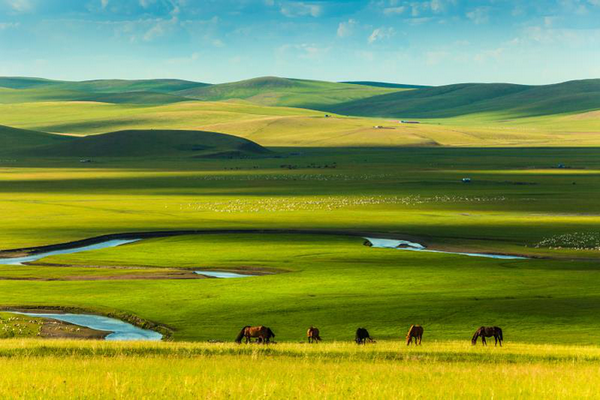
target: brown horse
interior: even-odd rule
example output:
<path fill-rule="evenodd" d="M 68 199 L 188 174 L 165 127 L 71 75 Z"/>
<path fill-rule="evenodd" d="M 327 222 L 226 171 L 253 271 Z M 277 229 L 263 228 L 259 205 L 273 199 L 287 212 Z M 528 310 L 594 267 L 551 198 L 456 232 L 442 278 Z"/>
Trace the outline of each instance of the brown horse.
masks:
<path fill-rule="evenodd" d="M 311 343 L 317 343 L 322 340 L 320 336 L 320 332 L 318 328 L 312 326 L 308 329 L 307 334 L 308 342 Z"/>
<path fill-rule="evenodd" d="M 496 347 L 499 343 L 502 348 L 503 334 L 502 329 L 496 326 L 492 327 L 482 327 L 477 330 L 473 336 L 472 341 L 472 345 L 476 345 L 478 337 L 481 337 L 483 346 L 487 344 L 485 337 L 494 337 Z"/>
<path fill-rule="evenodd" d="M 422 326 L 418 325 L 411 325 L 408 332 L 406 338 L 407 342 L 407 346 L 411 344 L 414 337 L 415 346 L 416 345 L 421 345 L 422 338 L 423 334 L 424 331 Z"/>
<path fill-rule="evenodd" d="M 257 343 L 261 343 L 268 344 L 270 341 L 270 339 L 275 337 L 275 335 L 271 329 L 267 327 L 263 326 L 244 326 L 234 341 L 240 345 L 244 337 L 246 339 L 245 344 L 251 342 L 251 338 L 257 338 Z"/>

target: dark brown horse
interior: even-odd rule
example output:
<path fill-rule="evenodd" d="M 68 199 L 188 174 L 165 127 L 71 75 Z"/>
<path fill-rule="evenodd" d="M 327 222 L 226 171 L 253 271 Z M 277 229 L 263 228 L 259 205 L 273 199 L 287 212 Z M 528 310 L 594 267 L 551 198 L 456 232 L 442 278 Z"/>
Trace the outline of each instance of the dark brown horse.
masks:
<path fill-rule="evenodd" d="M 418 325 L 411 325 L 408 332 L 406 338 L 407 342 L 407 346 L 411 344 L 414 337 L 415 346 L 416 345 L 421 345 L 422 338 L 424 330 L 423 330 L 422 326 Z"/>
<path fill-rule="evenodd" d="M 355 335 L 355 340 L 357 344 L 364 344 L 368 341 L 371 342 L 375 342 L 370 336 L 368 331 L 364 328 L 358 328 Z"/>
<path fill-rule="evenodd" d="M 320 336 L 320 332 L 318 328 L 312 326 L 308 329 L 307 334 L 308 342 L 311 343 L 317 343 L 322 340 Z"/>
<path fill-rule="evenodd" d="M 496 347 L 499 343 L 502 347 L 503 336 L 502 329 L 496 326 L 492 327 L 482 327 L 477 330 L 473 336 L 472 341 L 472 345 L 476 345 L 478 337 L 481 337 L 483 346 L 487 344 L 485 337 L 494 337 Z"/>
<path fill-rule="evenodd" d="M 267 327 L 263 326 L 244 326 L 234 341 L 240 345 L 244 337 L 246 339 L 245 344 L 251 342 L 251 338 L 257 338 L 257 343 L 261 343 L 268 344 L 270 341 L 270 339 L 275 337 L 275 335 L 271 329 Z"/>

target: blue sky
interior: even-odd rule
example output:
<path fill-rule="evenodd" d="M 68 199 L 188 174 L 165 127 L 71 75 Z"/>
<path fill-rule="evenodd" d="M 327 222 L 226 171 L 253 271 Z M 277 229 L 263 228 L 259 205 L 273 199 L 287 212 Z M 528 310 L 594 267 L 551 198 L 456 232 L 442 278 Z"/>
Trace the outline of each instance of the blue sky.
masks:
<path fill-rule="evenodd" d="M 215 83 L 268 75 L 337 81 L 348 80 L 367 80 L 436 85 L 461 82 L 507 82 L 541 84 L 568 80 L 600 77 L 600 0 L 431 0 L 425 1 L 373 0 L 302 1 L 278 0 L 0 0 L 0 75 L 42 77 L 73 80 L 104 78 L 178 78 Z"/>

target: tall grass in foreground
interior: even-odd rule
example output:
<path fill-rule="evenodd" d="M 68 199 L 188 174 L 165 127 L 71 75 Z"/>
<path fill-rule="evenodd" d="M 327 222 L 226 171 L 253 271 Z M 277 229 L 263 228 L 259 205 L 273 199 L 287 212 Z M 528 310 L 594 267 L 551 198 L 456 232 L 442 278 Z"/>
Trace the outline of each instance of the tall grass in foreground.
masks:
<path fill-rule="evenodd" d="M 473 347 L 463 342 L 426 343 L 422 348 L 409 348 L 398 342 L 384 342 L 360 347 L 350 343 L 327 343 L 310 346 L 306 344 L 279 344 L 270 346 L 191 343 L 127 343 L 21 340 L 7 340 L 0 343 L 0 397 L 8 398 L 216 398 L 410 398 L 418 396 L 428 398 L 595 398 L 600 381 L 600 347 L 510 344 L 502 348 Z"/>

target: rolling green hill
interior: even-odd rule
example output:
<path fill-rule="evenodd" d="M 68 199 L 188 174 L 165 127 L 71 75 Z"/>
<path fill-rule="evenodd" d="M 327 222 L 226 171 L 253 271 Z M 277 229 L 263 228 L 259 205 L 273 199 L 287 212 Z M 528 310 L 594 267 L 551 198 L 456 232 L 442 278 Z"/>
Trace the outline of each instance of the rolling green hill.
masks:
<path fill-rule="evenodd" d="M 428 118 L 445 118 L 471 114 L 494 112 L 510 118 L 582 112 L 600 109 L 600 79 L 591 80 L 573 81 L 552 85 L 534 86 L 507 84 L 460 84 L 391 93 L 330 106 L 322 108 L 328 111 L 350 115 L 389 117 Z"/>
<path fill-rule="evenodd" d="M 208 86 L 209 84 L 173 79 L 135 80 L 99 80 L 76 82 L 58 81 L 35 78 L 22 78 L 0 77 L 0 103 L 6 104 L 53 101 L 88 101 L 119 104 L 166 104 L 189 100 L 184 97 L 176 95 L 172 93 L 186 89 Z"/>
<path fill-rule="evenodd" d="M 73 137 L 50 134 L 42 132 L 29 130 L 19 129 L 6 126 L 0 125 L 0 154 L 10 154 L 16 150 L 30 149 L 40 146 L 49 145 L 68 142 L 74 139 Z"/>
<path fill-rule="evenodd" d="M 268 155 L 270 151 L 252 141 L 234 136 L 219 133 L 202 131 L 168 130 L 126 130 L 106 133 L 99 135 L 75 138 L 72 140 L 26 150 L 24 154 L 32 156 L 51 157 L 137 157 L 141 156 L 196 157 L 232 158 L 245 158 Z"/>
<path fill-rule="evenodd" d="M 345 81 L 340 83 L 348 84 L 361 85 L 375 87 L 387 88 L 406 89 L 418 89 L 427 88 L 431 86 L 420 85 L 402 84 L 384 82 L 370 81 Z"/>
<path fill-rule="evenodd" d="M 18 89 L 41 88 L 52 88 L 53 90 L 90 92 L 97 93 L 149 92 L 167 93 L 204 86 L 209 86 L 209 84 L 197 82 L 175 79 L 158 79 L 136 80 L 110 79 L 105 79 L 82 81 L 68 81 L 52 80 L 40 78 L 18 77 L 0 77 L 0 87 L 5 88 Z"/>
<path fill-rule="evenodd" d="M 217 101 L 231 99 L 244 99 L 261 105 L 299 107 L 304 108 L 314 108 L 323 107 L 327 105 L 367 98 L 381 94 L 397 92 L 402 89 L 374 87 L 362 85 L 272 77 L 261 77 L 243 81 L 207 86 L 177 92 L 183 96 L 206 101 Z"/>
<path fill-rule="evenodd" d="M 52 86 L 57 85 L 62 83 L 62 81 L 57 81 L 46 79 L 41 78 L 23 77 L 0 77 L 0 87 L 4 88 L 19 89 L 23 89 L 36 87 L 43 86 Z"/>
<path fill-rule="evenodd" d="M 60 101 L 67 102 L 78 101 L 95 102 L 117 104 L 152 104 L 157 105 L 168 104 L 191 100 L 186 98 L 167 93 L 143 91 L 135 92 L 88 92 L 75 90 L 63 89 L 57 86 L 52 88 L 44 87 L 25 89 L 16 89 L 0 88 L 0 104 L 11 104 L 37 102 L 47 102 Z"/>

